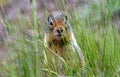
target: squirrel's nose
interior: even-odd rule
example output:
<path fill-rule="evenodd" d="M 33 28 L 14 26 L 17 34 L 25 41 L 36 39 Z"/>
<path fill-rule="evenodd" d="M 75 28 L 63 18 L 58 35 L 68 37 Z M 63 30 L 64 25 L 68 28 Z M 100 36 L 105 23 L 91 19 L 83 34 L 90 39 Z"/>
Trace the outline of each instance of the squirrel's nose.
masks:
<path fill-rule="evenodd" d="M 63 28 L 58 28 L 56 31 L 57 36 L 62 36 L 63 34 Z"/>

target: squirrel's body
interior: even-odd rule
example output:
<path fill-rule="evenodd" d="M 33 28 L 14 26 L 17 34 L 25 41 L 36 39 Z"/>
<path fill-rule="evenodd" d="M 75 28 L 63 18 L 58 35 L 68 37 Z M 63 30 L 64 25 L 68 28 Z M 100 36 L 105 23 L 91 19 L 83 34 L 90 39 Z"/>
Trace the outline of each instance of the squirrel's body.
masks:
<path fill-rule="evenodd" d="M 47 46 L 51 51 L 50 56 L 53 57 L 53 52 L 54 52 L 61 57 L 67 62 L 67 60 L 75 58 L 74 57 L 73 55 L 77 52 L 74 51 L 77 51 L 79 57 L 78 58 L 82 66 L 84 65 L 84 58 L 83 54 L 81 50 L 77 44 L 77 43 L 74 36 L 71 25 L 69 24 L 67 20 L 67 16 L 66 16 L 62 14 L 61 15 L 55 16 L 50 15 L 48 18 L 48 23 L 49 25 L 46 32 L 45 37 L 45 43 Z"/>

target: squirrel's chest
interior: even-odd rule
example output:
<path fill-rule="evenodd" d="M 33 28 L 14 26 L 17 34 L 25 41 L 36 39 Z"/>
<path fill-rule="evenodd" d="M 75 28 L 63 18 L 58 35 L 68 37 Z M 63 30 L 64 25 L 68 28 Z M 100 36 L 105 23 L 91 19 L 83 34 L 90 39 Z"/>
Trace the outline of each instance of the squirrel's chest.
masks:
<path fill-rule="evenodd" d="M 61 39 L 63 40 L 52 40 L 49 44 L 49 48 L 51 49 L 56 53 L 61 56 L 63 56 L 70 53 L 72 51 L 72 47 L 71 42 L 65 39 Z"/>

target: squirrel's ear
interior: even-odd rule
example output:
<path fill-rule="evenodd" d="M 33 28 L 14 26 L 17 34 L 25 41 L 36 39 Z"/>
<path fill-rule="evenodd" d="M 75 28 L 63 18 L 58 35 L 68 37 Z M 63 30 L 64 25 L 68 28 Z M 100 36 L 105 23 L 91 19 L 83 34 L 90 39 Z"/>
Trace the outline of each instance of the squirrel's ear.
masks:
<path fill-rule="evenodd" d="M 62 13 L 62 17 L 63 16 L 65 21 L 69 20 L 68 19 L 67 15 L 66 15 Z"/>
<path fill-rule="evenodd" d="M 52 19 L 54 17 L 52 16 L 54 15 L 50 14 L 47 19 L 49 23 L 50 19 Z"/>
<path fill-rule="evenodd" d="M 68 18 L 67 15 L 65 15 L 65 19 L 67 22 Z"/>
<path fill-rule="evenodd" d="M 50 16 L 49 14 L 47 21 L 48 19 L 48 24 L 51 25 L 53 25 L 53 17 L 51 13 Z"/>

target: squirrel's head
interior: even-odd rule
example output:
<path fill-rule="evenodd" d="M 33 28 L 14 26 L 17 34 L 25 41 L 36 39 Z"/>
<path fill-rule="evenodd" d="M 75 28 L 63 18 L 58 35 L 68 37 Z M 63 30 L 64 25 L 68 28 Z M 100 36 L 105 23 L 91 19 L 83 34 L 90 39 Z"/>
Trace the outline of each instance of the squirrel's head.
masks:
<path fill-rule="evenodd" d="M 52 38 L 60 39 L 65 37 L 67 33 L 68 29 L 67 20 L 67 16 L 63 14 L 55 16 L 54 16 L 50 14 L 48 17 L 48 24 L 49 26 L 48 25 L 49 29 L 50 34 L 54 37 Z"/>

